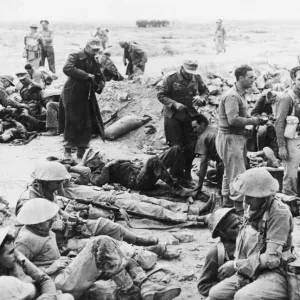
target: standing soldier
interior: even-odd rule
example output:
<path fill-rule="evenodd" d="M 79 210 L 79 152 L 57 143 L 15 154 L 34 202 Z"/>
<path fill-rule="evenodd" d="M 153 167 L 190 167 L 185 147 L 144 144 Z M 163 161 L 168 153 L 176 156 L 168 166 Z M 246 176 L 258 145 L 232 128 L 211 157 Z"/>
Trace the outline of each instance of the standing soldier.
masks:
<path fill-rule="evenodd" d="M 23 58 L 24 57 L 27 59 L 27 63 L 30 63 L 34 68 L 38 68 L 41 60 L 41 54 L 43 50 L 45 43 L 44 45 L 44 40 L 42 36 L 37 32 L 38 25 L 32 24 L 34 25 L 30 25 L 31 32 L 25 36 L 24 41 L 25 46 Z"/>
<path fill-rule="evenodd" d="M 95 55 L 100 51 L 100 40 L 96 38 L 92 38 L 87 42 L 86 47 L 78 52 L 70 54 L 64 67 L 63 71 L 68 77 L 62 92 L 59 111 L 60 132 L 64 132 L 65 148 L 65 158 L 71 158 L 71 149 L 77 147 L 77 158 L 81 159 L 89 143 L 93 133 L 98 133 L 104 140 L 104 129 L 95 93 L 101 93 L 105 85 L 105 77 L 101 71 L 99 62 L 95 59 Z"/>
<path fill-rule="evenodd" d="M 53 44 L 53 31 L 48 28 L 49 24 L 49 20 L 43 20 L 39 22 L 42 26 L 42 31 L 40 32 L 45 42 L 45 45 L 42 52 L 42 56 L 40 65 L 43 66 L 45 65 L 45 60 L 47 57 L 48 61 L 49 69 L 52 73 L 56 74 L 55 65 L 55 60 Z"/>
<path fill-rule="evenodd" d="M 299 134 L 295 135 L 294 138 L 290 137 L 290 138 L 285 137 L 285 129 L 287 125 L 287 120 L 290 118 L 295 118 L 295 124 L 300 118 L 300 65 L 291 70 L 290 76 L 294 83 L 294 86 L 284 94 L 278 105 L 275 127 L 279 149 L 279 157 L 282 159 L 284 168 L 284 174 L 283 181 L 282 192 L 288 195 L 293 195 L 297 196 L 298 192 L 298 169 L 300 161 L 300 154 L 299 147 L 300 141 Z"/>
<path fill-rule="evenodd" d="M 230 207 L 235 206 L 237 212 L 242 213 L 243 211 L 243 197 L 241 194 L 237 194 L 233 189 L 229 187 L 233 180 L 240 174 L 246 171 L 246 149 L 245 126 L 248 125 L 261 125 L 265 123 L 265 121 L 259 117 L 248 117 L 247 112 L 247 102 L 245 98 L 245 91 L 251 87 L 255 79 L 253 70 L 247 65 L 243 65 L 235 70 L 236 84 L 223 95 L 220 101 L 219 108 L 219 127 L 216 139 L 216 145 L 217 151 L 224 164 L 224 173 L 222 187 L 223 205 L 226 207 Z"/>
<path fill-rule="evenodd" d="M 225 29 L 222 24 L 222 20 L 218 19 L 216 23 L 217 23 L 217 26 L 214 39 L 216 46 L 217 54 L 219 54 L 221 52 L 226 52 L 225 43 L 226 33 Z"/>
<path fill-rule="evenodd" d="M 198 114 L 197 110 L 194 108 L 193 104 L 198 106 L 205 105 L 205 99 L 209 92 L 200 75 L 197 73 L 198 63 L 189 60 L 184 62 L 180 70 L 166 77 L 158 94 L 158 99 L 164 106 L 164 124 L 165 134 L 167 142 L 170 146 L 179 145 L 183 152 L 185 161 L 184 166 L 174 166 L 173 170 L 171 170 L 172 176 L 180 178 L 185 183 L 184 181 L 191 181 L 191 175 L 192 163 L 195 156 L 195 147 L 197 138 L 193 132 L 192 123 L 192 118 Z M 203 94 L 205 98 L 200 97 Z"/>

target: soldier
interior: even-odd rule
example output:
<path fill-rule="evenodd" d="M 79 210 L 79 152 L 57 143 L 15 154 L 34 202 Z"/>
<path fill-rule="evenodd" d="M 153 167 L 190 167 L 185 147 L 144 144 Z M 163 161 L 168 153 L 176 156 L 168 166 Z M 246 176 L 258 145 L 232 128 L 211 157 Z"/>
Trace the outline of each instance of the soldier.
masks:
<path fill-rule="evenodd" d="M 300 119 L 300 65 L 291 70 L 290 75 L 295 84 L 293 87 L 284 94 L 278 105 L 275 127 L 279 149 L 279 157 L 283 160 L 284 172 L 282 192 L 288 195 L 298 195 L 298 169 L 300 161 L 300 156 L 299 145 L 300 141 L 299 134 L 295 135 L 294 138 L 289 138 L 285 137 L 285 129 L 287 125 L 287 118 L 292 116 Z"/>
<path fill-rule="evenodd" d="M 24 41 L 25 47 L 24 52 L 24 56 L 27 60 L 27 63 L 30 63 L 34 68 L 38 68 L 41 60 L 41 54 L 43 50 L 45 43 L 43 38 L 42 35 L 37 32 L 38 25 L 32 24 L 34 25 L 30 25 L 31 32 L 25 36 Z"/>
<path fill-rule="evenodd" d="M 65 158 L 72 158 L 71 149 L 77 147 L 77 159 L 81 159 L 91 139 L 93 133 L 98 133 L 104 140 L 104 127 L 95 93 L 101 93 L 105 85 L 105 78 L 101 70 L 101 65 L 95 58 L 101 47 L 100 40 L 96 38 L 88 40 L 84 49 L 78 52 L 70 54 L 64 67 L 63 71 L 68 77 L 61 95 L 59 114 L 59 118 L 60 132 L 64 132 L 65 150 Z"/>
<path fill-rule="evenodd" d="M 144 49 L 141 48 L 137 43 L 133 42 L 125 42 L 121 41 L 123 42 L 119 42 L 119 44 L 124 50 L 124 55 L 123 57 L 129 56 L 130 58 L 129 63 L 131 60 L 132 64 L 132 67 L 133 75 L 140 75 L 144 74 L 145 70 L 145 66 L 148 60 L 147 54 Z"/>
<path fill-rule="evenodd" d="M 18 299 L 22 300 L 24 299 L 31 300 L 42 299 L 44 295 L 48 299 L 69 300 L 75 300 L 70 294 L 57 294 L 56 288 L 54 283 L 49 276 L 44 273 L 24 256 L 19 252 L 15 251 L 15 238 L 9 227 L 0 228 L 0 274 L 1 280 L 0 285 L 1 295 L 0 299 Z"/>
<path fill-rule="evenodd" d="M 120 81 L 124 80 L 124 78 L 119 72 L 117 68 L 111 58 L 111 52 L 107 50 L 105 50 L 100 58 L 98 58 L 99 63 L 100 61 L 101 66 L 101 70 L 103 73 L 105 77 L 106 81 L 114 80 L 115 81 Z"/>
<path fill-rule="evenodd" d="M 178 166 L 177 171 L 174 165 L 171 176 L 180 178 L 181 181 L 191 181 L 191 175 L 192 163 L 195 156 L 196 135 L 193 133 L 192 122 L 192 117 L 196 116 L 198 113 L 194 106 L 201 106 L 205 105 L 205 100 L 209 93 L 208 89 L 204 83 L 200 75 L 197 73 L 198 63 L 190 60 L 184 62 L 179 71 L 166 77 L 158 94 L 158 99 L 164 106 L 164 124 L 165 134 L 167 142 L 170 146 L 179 145 L 183 151 L 185 162 L 184 167 Z"/>
<path fill-rule="evenodd" d="M 236 84 L 225 93 L 221 98 L 219 108 L 219 127 L 216 142 L 217 151 L 223 162 L 224 166 L 224 173 L 222 187 L 223 205 L 226 207 L 230 207 L 235 206 L 237 212 L 243 214 L 243 196 L 237 193 L 229 187 L 230 185 L 237 175 L 243 173 L 246 169 L 246 149 L 245 126 L 248 125 L 262 125 L 266 123 L 266 121 L 259 117 L 248 117 L 247 110 L 247 102 L 245 98 L 245 91 L 252 86 L 255 79 L 253 69 L 246 65 L 243 65 L 235 70 Z"/>
<path fill-rule="evenodd" d="M 268 171 L 263 168 L 255 168 L 248 170 L 237 176 L 232 185 L 235 190 L 245 196 L 245 205 L 248 204 L 248 209 L 244 216 L 243 223 L 241 227 L 236 241 L 235 260 L 227 261 L 218 271 L 225 279 L 210 289 L 209 296 L 211 300 L 229 299 L 242 300 L 246 299 L 249 300 L 270 299 L 278 300 L 289 299 L 288 292 L 287 271 L 286 273 L 287 264 L 296 258 L 292 254 L 292 243 L 293 219 L 289 207 L 274 197 L 279 188 L 278 181 L 272 177 Z"/>
<path fill-rule="evenodd" d="M 42 31 L 41 29 L 40 33 L 43 37 L 45 44 L 43 49 L 42 54 L 40 65 L 44 67 L 45 63 L 46 57 L 48 61 L 49 70 L 53 73 L 56 74 L 55 63 L 55 58 L 53 44 L 53 31 L 49 29 L 49 21 L 47 20 L 43 20 L 39 22 L 42 26 Z"/>
<path fill-rule="evenodd" d="M 222 180 L 224 169 L 223 163 L 217 152 L 215 143 L 218 130 L 217 126 L 213 125 L 209 125 L 207 118 L 203 115 L 198 115 L 192 118 L 192 127 L 198 138 L 195 150 L 195 154 L 200 155 L 201 160 L 198 175 L 199 176 L 198 185 L 197 189 L 199 194 L 201 192 L 205 176 L 207 175 L 208 164 L 210 160 L 214 161 L 216 164 L 216 170 L 215 177 L 217 181 L 218 187 L 221 188 Z"/>
<path fill-rule="evenodd" d="M 220 237 L 220 241 L 212 246 L 206 256 L 205 261 L 199 281 L 197 286 L 200 293 L 204 296 L 208 296 L 210 289 L 219 282 L 224 279 L 223 274 L 218 272 L 221 266 L 228 261 L 234 259 L 235 244 L 239 229 L 240 221 L 239 217 L 235 214 L 233 208 L 221 208 L 213 213 L 208 220 L 208 225 L 210 230 L 212 234 L 212 238 Z"/>
<path fill-rule="evenodd" d="M 222 24 L 222 20 L 220 19 L 216 21 L 217 25 L 217 26 L 215 34 L 214 39 L 216 46 L 217 54 L 221 53 L 222 52 L 226 53 L 225 43 L 226 33 L 225 29 Z"/>

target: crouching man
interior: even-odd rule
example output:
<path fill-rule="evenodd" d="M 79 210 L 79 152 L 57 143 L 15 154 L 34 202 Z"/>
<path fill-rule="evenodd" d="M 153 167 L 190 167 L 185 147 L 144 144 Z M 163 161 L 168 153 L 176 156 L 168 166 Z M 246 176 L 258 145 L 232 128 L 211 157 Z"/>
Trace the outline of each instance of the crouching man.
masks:
<path fill-rule="evenodd" d="M 144 300 L 155 299 L 161 299 L 170 300 L 178 296 L 182 290 L 178 287 L 174 286 L 167 287 L 150 282 L 142 268 L 138 265 L 136 261 L 126 257 L 122 251 L 117 241 L 107 236 L 100 236 L 90 239 L 78 255 L 72 259 L 68 257 L 61 257 L 56 241 L 55 235 L 51 230 L 52 225 L 60 209 L 58 205 L 45 199 L 39 198 L 34 198 L 25 203 L 21 209 L 17 217 L 17 221 L 24 225 L 20 231 L 16 240 L 16 250 L 20 252 L 24 255 L 38 267 L 53 278 L 57 288 L 64 292 L 68 292 L 77 299 L 95 282 L 100 279 L 112 279 L 118 287 L 117 296 L 117 300 L 123 300 L 128 299 L 135 300 L 140 299 Z"/>
<path fill-rule="evenodd" d="M 234 208 L 221 208 L 213 213 L 210 217 L 208 221 L 209 228 L 212 233 L 212 238 L 220 237 L 220 241 L 211 247 L 205 259 L 205 263 L 203 267 L 199 282 L 197 286 L 200 293 L 204 296 L 208 296 L 210 289 L 215 285 L 222 280 L 226 278 L 224 273 L 221 267 L 226 262 L 234 259 L 235 242 L 239 231 L 240 219 L 234 212 Z"/>
<path fill-rule="evenodd" d="M 42 299 L 44 295 L 50 300 L 73 300 L 74 298 L 69 294 L 61 294 L 57 295 L 57 291 L 54 283 L 50 277 L 37 267 L 19 252 L 15 251 L 15 237 L 10 231 L 10 227 L 4 227 L 0 229 L 0 281 L 1 299 L 12 299 L 29 300 Z"/>
<path fill-rule="evenodd" d="M 248 210 L 245 213 L 243 223 L 241 227 L 236 241 L 235 260 L 226 262 L 218 271 L 228 278 L 211 288 L 209 294 L 210 300 L 230 299 L 241 300 L 258 300 L 263 299 L 282 300 L 289 299 L 288 292 L 287 279 L 285 267 L 290 260 L 293 259 L 292 251 L 292 241 L 293 221 L 291 213 L 288 207 L 280 201 L 274 198 L 274 194 L 279 190 L 279 183 L 263 168 L 254 168 L 246 171 L 238 176 L 233 182 L 233 187 L 235 191 L 245 196 L 245 202 L 248 206 Z"/>

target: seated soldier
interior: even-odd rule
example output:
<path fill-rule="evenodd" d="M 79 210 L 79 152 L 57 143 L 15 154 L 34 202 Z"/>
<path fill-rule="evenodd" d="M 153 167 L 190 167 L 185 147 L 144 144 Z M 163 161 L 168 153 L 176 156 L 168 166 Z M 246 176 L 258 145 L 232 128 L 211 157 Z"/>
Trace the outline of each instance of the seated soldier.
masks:
<path fill-rule="evenodd" d="M 197 134 L 198 138 L 195 150 L 195 154 L 200 155 L 201 160 L 198 174 L 199 178 L 198 183 L 198 192 L 201 192 L 204 180 L 207 173 L 208 164 L 210 160 L 216 162 L 216 179 L 219 189 L 221 189 L 222 181 L 223 178 L 224 168 L 222 161 L 217 152 L 215 143 L 218 130 L 217 126 L 209 125 L 207 118 L 203 115 L 198 115 L 192 118 L 192 126 L 195 133 Z"/>
<path fill-rule="evenodd" d="M 101 70 L 105 77 L 106 81 L 114 80 L 115 81 L 120 81 L 124 80 L 124 77 L 121 75 L 113 62 L 110 57 L 111 57 L 111 53 L 107 50 L 105 51 L 104 51 L 102 56 L 98 59 L 101 66 Z"/>
<path fill-rule="evenodd" d="M 273 178 L 267 170 L 263 168 L 254 168 L 246 171 L 236 177 L 232 184 L 233 189 L 244 196 L 244 205 L 248 205 L 248 209 L 245 213 L 243 220 L 243 224 L 240 228 L 236 242 L 235 257 L 234 261 L 227 261 L 220 269 L 220 274 L 225 274 L 227 278 L 223 280 L 209 290 L 209 300 L 216 300 L 223 299 L 248 300 L 272 299 L 277 300 L 289 299 L 288 285 L 286 268 L 289 263 L 296 259 L 292 252 L 293 248 L 292 242 L 293 224 L 293 218 L 287 205 L 283 204 L 279 199 L 275 198 L 275 193 L 279 190 L 279 185 L 277 180 Z"/>
<path fill-rule="evenodd" d="M 2 75 L 4 76 L 0 76 L 0 105 L 2 105 L 4 107 L 11 106 L 9 107 L 16 108 L 20 108 L 27 107 L 27 105 L 23 104 L 18 101 L 14 99 L 11 99 L 9 96 L 7 89 L 12 86 L 14 87 L 15 86 L 13 82 L 13 77 L 8 75 Z"/>
<path fill-rule="evenodd" d="M 10 227 L 2 227 L 0 230 L 0 283 L 1 299 L 13 299 L 28 300 L 43 299 L 39 296 L 48 295 L 47 299 L 68 300 L 73 300 L 74 298 L 69 294 L 57 294 L 56 288 L 54 283 L 50 277 L 32 263 L 23 255 L 19 252 L 15 250 L 15 238 L 10 231 Z"/>
<path fill-rule="evenodd" d="M 24 125 L 28 131 L 44 131 L 45 127 L 45 115 L 42 108 L 41 101 L 41 87 L 33 82 L 29 77 L 27 73 L 22 72 L 16 74 L 22 86 L 20 93 L 22 99 L 22 103 L 25 103 L 27 106 L 27 108 L 22 110 L 22 111 L 16 119 L 18 121 Z"/>
<path fill-rule="evenodd" d="M 92 185 L 99 186 L 109 183 L 118 183 L 129 189 L 138 190 L 148 190 L 152 189 L 159 179 L 165 182 L 174 193 L 180 196 L 192 196 L 194 191 L 182 187 L 172 178 L 167 169 L 170 168 L 180 160 L 182 153 L 180 146 L 174 146 L 166 150 L 160 158 L 155 156 L 148 159 L 145 164 L 137 165 L 128 160 L 122 160 L 118 159 L 110 161 L 103 155 L 99 154 L 99 151 L 94 154 L 92 149 L 88 149 L 85 153 L 82 160 L 77 166 L 85 166 L 90 168 L 90 173 L 85 178 L 85 182 L 80 182 L 86 184 L 91 183 Z M 80 173 L 80 168 L 76 170 Z M 71 169 L 76 172 L 75 168 Z"/>
<path fill-rule="evenodd" d="M 100 279 L 112 279 L 118 287 L 117 294 L 117 299 L 147 300 L 152 299 L 161 299 L 170 300 L 178 296 L 181 290 L 178 286 L 164 286 L 151 282 L 146 274 L 136 261 L 125 254 L 121 249 L 118 242 L 106 236 L 102 236 L 94 237 L 86 242 L 79 254 L 74 258 L 62 257 L 59 252 L 54 233 L 51 230 L 55 217 L 59 211 L 59 206 L 45 199 L 39 198 L 28 200 L 21 209 L 17 217 L 17 221 L 24 225 L 17 235 L 16 242 L 16 250 L 20 252 L 37 266 L 52 277 L 57 288 L 78 298 L 95 282 Z"/>
<path fill-rule="evenodd" d="M 278 155 L 278 147 L 275 129 L 274 122 L 274 116 L 273 107 L 277 97 L 276 93 L 269 90 L 263 94 L 257 101 L 251 113 L 252 116 L 264 116 L 270 119 L 265 125 L 259 125 L 256 127 L 257 131 L 256 135 L 257 145 L 257 150 L 259 151 L 266 147 L 270 147 L 274 152 L 277 157 Z"/>
<path fill-rule="evenodd" d="M 215 285 L 222 280 L 226 278 L 226 274 L 224 274 L 220 268 L 224 263 L 230 260 L 234 259 L 235 242 L 238 234 L 240 221 L 239 217 L 235 214 L 233 208 L 221 208 L 213 213 L 209 219 L 208 224 L 212 234 L 212 238 L 220 237 L 220 241 L 212 246 L 206 256 L 205 261 L 199 281 L 197 286 L 200 293 L 204 296 L 208 296 L 210 289 Z"/>
<path fill-rule="evenodd" d="M 46 84 L 45 85 L 45 80 L 43 75 L 42 72 L 39 71 L 39 69 L 34 69 L 31 64 L 26 64 L 25 67 L 25 69 L 28 74 L 30 78 L 32 83 L 33 83 L 37 86 L 38 86 L 42 89 L 44 89 Z"/>

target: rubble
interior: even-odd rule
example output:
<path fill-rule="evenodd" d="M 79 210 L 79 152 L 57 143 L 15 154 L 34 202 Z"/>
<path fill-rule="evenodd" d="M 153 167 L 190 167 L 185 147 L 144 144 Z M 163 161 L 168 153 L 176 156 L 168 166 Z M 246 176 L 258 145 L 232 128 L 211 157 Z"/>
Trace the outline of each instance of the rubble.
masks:
<path fill-rule="evenodd" d="M 183 243 L 192 242 L 194 239 L 194 237 L 192 233 L 185 231 L 180 231 L 182 232 L 174 233 L 173 232 L 173 236 L 177 239 L 179 240 L 179 242 Z"/>

